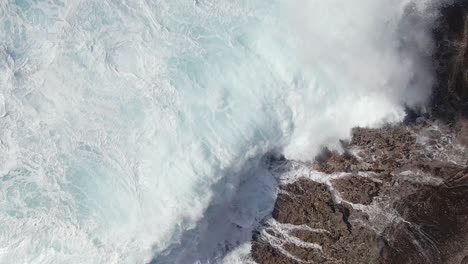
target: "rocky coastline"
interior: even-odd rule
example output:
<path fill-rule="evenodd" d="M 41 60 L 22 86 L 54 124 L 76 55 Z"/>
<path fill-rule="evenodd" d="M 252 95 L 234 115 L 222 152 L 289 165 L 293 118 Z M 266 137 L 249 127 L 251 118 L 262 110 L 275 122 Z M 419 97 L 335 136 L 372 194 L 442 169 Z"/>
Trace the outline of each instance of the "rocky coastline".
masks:
<path fill-rule="evenodd" d="M 433 31 L 437 47 L 433 56 L 438 82 L 434 90 L 430 108 L 426 114 L 409 113 L 405 122 L 377 129 L 353 128 L 351 141 L 342 141 L 343 153 L 338 153 L 326 149 L 311 163 L 296 165 L 283 161 L 288 166 L 302 166 L 302 174 L 295 180 L 281 184 L 273 213 L 253 235 L 251 255 L 258 264 L 315 263 L 445 263 L 468 264 L 468 1 L 457 1 L 442 9 L 440 18 Z"/>

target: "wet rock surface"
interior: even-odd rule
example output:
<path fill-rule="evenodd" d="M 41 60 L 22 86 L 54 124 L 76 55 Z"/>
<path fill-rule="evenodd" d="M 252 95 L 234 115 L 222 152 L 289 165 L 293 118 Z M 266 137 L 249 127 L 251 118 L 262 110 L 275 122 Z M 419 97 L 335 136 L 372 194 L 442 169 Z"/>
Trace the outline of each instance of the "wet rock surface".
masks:
<path fill-rule="evenodd" d="M 252 255 L 258 263 L 463 263 L 468 255 L 468 169 L 466 165 L 468 158 L 465 148 L 458 143 L 460 132 L 445 128 L 435 129 L 434 123 L 428 122 L 419 126 L 375 129 L 356 129 L 346 153 L 329 152 L 309 167 L 311 172 L 325 175 L 325 181 L 317 181 L 307 175 L 281 187 L 272 216 L 254 236 Z"/>
<path fill-rule="evenodd" d="M 328 152 L 312 165 L 307 163 L 310 173 L 282 186 L 278 196 L 272 216 L 254 236 L 251 256 L 259 263 L 463 263 L 468 257 L 468 170 L 466 163 L 468 156 L 463 146 L 457 143 L 461 132 L 437 126 L 431 121 L 421 125 L 375 129 L 355 129 L 353 138 L 344 153 Z M 322 174 L 321 181 L 309 175 Z"/>
<path fill-rule="evenodd" d="M 430 113 L 425 116 L 413 115 L 403 123 L 378 129 L 354 128 L 350 142 L 342 142 L 343 152 L 339 153 L 324 149 L 314 162 L 301 165 L 294 180 L 288 180 L 281 186 L 272 216 L 264 221 L 263 225 L 253 236 L 251 255 L 259 264 L 290 263 L 374 263 L 390 264 L 397 263 L 441 263 L 468 264 L 468 60 L 468 1 L 456 1 L 451 5 L 444 7 L 439 23 L 434 32 L 437 43 L 437 50 L 434 56 L 439 82 L 434 92 Z"/>

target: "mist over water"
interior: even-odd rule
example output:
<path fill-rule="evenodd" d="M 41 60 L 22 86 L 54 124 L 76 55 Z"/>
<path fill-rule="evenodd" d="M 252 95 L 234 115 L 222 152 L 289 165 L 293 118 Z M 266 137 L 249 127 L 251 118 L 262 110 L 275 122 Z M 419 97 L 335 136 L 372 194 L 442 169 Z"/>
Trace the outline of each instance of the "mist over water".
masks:
<path fill-rule="evenodd" d="M 345 1 L 221 0 L 175 0 L 159 1 L 137 0 L 58 0 L 48 1 L 9 0 L 0 2 L 0 221 L 0 263 L 184 263 L 220 261 L 231 250 L 245 252 L 252 228 L 271 210 L 275 197 L 276 176 L 268 172 L 266 153 L 282 153 L 289 159 L 310 160 L 322 145 L 336 146 L 338 138 L 347 137 L 353 126 L 374 126 L 403 119 L 405 106 L 423 107 L 429 97 L 433 79 L 430 64 L 431 47 L 430 28 L 435 18 L 438 1 L 382 0 Z M 238 261 L 230 254 L 229 263 Z"/>

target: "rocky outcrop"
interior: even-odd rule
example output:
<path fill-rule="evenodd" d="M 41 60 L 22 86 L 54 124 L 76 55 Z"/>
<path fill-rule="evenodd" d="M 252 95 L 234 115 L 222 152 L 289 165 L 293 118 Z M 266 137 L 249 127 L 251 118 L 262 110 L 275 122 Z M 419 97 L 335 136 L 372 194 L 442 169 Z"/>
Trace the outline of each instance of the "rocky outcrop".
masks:
<path fill-rule="evenodd" d="M 342 143 L 344 152 L 340 153 L 324 149 L 314 162 L 293 166 L 282 160 L 282 166 L 296 170 L 294 179 L 286 179 L 279 192 L 272 216 L 264 221 L 263 225 L 253 236 L 251 255 L 259 264 L 290 263 L 375 263 L 389 264 L 406 263 L 422 264 L 433 263 L 468 264 L 468 12 L 468 1 L 457 1 L 443 8 L 441 17 L 434 31 L 437 47 L 434 57 L 439 82 L 435 89 L 429 114 L 423 117 L 413 114 L 403 123 L 378 129 L 353 128 L 351 141 Z"/>
<path fill-rule="evenodd" d="M 281 187 L 272 216 L 254 236 L 252 255 L 258 263 L 460 263 L 468 257 L 468 169 L 466 165 L 468 153 L 461 143 L 459 130 L 453 131 L 451 127 L 437 126 L 433 123 L 425 121 L 418 125 L 389 127 L 380 129 L 366 129 L 358 128 L 353 131 L 353 137 L 344 153 L 325 151 L 313 165 L 303 165 L 310 168 L 310 173 L 321 174 L 324 181 L 318 181 L 307 175 Z"/>
<path fill-rule="evenodd" d="M 252 253 L 255 260 L 259 263 L 299 263 L 303 262 L 318 263 L 337 263 L 338 259 L 344 263 L 349 263 L 354 259 L 358 259 L 366 263 L 374 263 L 378 258 L 378 249 L 382 246 L 376 234 L 372 231 L 354 223 L 355 220 L 364 217 L 361 213 L 357 212 L 350 205 L 336 203 L 326 185 L 304 179 L 295 183 L 284 186 L 278 198 L 273 215 L 274 219 L 266 223 L 266 228 L 256 235 Z"/>

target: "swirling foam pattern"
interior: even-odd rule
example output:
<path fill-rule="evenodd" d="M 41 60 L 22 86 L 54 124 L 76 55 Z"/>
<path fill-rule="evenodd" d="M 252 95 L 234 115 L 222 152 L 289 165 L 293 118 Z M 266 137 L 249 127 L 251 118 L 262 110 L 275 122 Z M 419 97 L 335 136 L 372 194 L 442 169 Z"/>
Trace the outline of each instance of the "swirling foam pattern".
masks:
<path fill-rule="evenodd" d="M 0 263 L 145 263 L 164 250 L 183 232 L 195 226 L 214 196 L 212 185 L 224 179 L 223 197 L 230 200 L 230 191 L 235 192 L 241 178 L 239 174 L 248 162 L 256 160 L 271 149 L 284 149 L 289 158 L 309 158 L 319 145 L 347 135 L 351 126 L 373 124 L 386 118 L 397 120 L 403 116 L 400 102 L 387 94 L 385 88 L 395 83 L 402 89 L 414 84 L 413 73 L 386 67 L 380 69 L 378 64 L 400 52 L 397 44 L 380 49 L 375 42 L 361 39 L 379 37 L 365 30 L 376 30 L 368 26 L 369 21 L 344 12 L 334 12 L 344 16 L 327 28 L 323 11 L 341 1 L 318 1 L 305 7 L 309 10 L 303 21 L 318 26 L 299 30 L 290 15 L 298 10 L 289 1 L 269 0 L 2 0 L 0 8 Z M 380 5 L 367 0 L 361 2 L 372 12 L 386 4 L 399 2 L 393 9 L 385 9 L 391 16 L 378 22 L 388 28 L 390 41 L 397 31 L 405 1 L 386 0 Z M 357 70 L 345 75 L 350 68 L 362 66 L 377 78 L 370 78 L 366 72 L 359 78 Z M 343 38 L 348 41 L 360 38 L 359 46 L 343 43 Z M 343 57 L 344 63 L 333 60 L 332 52 Z M 359 51 L 360 61 L 352 57 L 354 49 Z M 414 60 L 406 57 L 404 65 L 413 65 Z M 395 76 L 402 77 L 399 82 L 391 82 Z M 313 38 L 301 38 L 301 34 L 309 34 Z M 398 58 L 390 67 L 401 63 Z"/>

